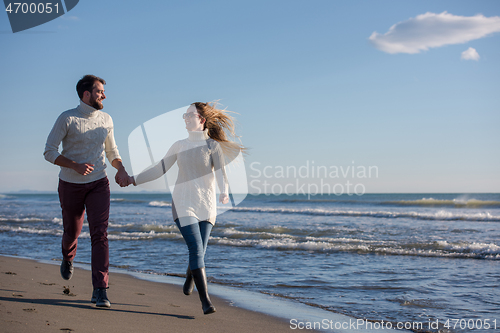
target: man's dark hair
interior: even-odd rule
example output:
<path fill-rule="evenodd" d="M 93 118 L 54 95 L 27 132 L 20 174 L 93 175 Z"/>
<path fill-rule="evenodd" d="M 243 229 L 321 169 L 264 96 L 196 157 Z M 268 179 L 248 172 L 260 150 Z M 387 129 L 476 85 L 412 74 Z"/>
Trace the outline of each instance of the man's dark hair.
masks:
<path fill-rule="evenodd" d="M 95 82 L 98 81 L 102 83 L 104 85 L 106 84 L 105 80 L 99 77 L 92 75 L 86 75 L 81 79 L 79 80 L 76 86 L 76 88 L 79 98 L 82 99 L 85 91 L 90 91 L 88 92 L 92 93 L 94 86 Z"/>

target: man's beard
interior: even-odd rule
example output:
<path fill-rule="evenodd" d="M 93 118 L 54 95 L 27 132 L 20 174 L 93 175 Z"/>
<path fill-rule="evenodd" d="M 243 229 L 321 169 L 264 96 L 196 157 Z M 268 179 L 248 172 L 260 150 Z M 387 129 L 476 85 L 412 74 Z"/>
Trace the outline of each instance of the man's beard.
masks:
<path fill-rule="evenodd" d="M 90 101 L 90 106 L 91 106 L 97 110 L 99 110 L 103 109 L 103 104 L 98 102 L 97 99 L 92 99 L 92 96 L 90 100 L 89 103 Z"/>

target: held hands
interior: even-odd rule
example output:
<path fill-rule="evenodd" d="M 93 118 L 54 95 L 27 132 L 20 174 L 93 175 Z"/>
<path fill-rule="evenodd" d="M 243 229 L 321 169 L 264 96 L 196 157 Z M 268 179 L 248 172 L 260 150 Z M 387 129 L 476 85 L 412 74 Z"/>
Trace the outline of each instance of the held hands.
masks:
<path fill-rule="evenodd" d="M 136 186 L 135 181 L 133 176 L 129 176 L 127 179 L 127 183 L 126 187 L 127 186 L 131 184 L 134 184 L 132 185 Z"/>
<path fill-rule="evenodd" d="M 223 204 L 227 204 L 229 202 L 229 198 L 228 194 L 224 193 L 221 193 L 219 197 L 219 202 Z"/>
<path fill-rule="evenodd" d="M 134 181 L 133 177 L 129 176 L 123 167 L 121 167 L 118 171 L 115 177 L 115 179 L 116 183 L 123 187 L 129 186 L 129 185 L 134 183 Z M 81 164 L 73 162 L 72 168 L 77 172 L 82 175 L 85 176 L 91 173 L 94 169 L 94 164 L 82 163 Z"/>
<path fill-rule="evenodd" d="M 131 176 L 126 175 L 128 176 L 124 179 L 118 180 L 116 180 L 118 184 L 122 187 L 126 187 L 132 184 L 134 184 L 135 186 L 134 180 L 135 179 Z"/>
<path fill-rule="evenodd" d="M 126 187 L 133 183 L 133 177 L 129 176 L 127 173 L 124 168 L 120 168 L 116 174 L 115 179 L 116 183 L 120 185 L 122 187 Z"/>
<path fill-rule="evenodd" d="M 66 164 L 61 165 L 56 163 L 58 165 L 69 167 L 71 168 L 80 174 L 84 176 L 89 175 L 94 169 L 94 164 L 84 163 L 77 163 L 70 161 Z M 116 175 L 115 178 L 116 183 L 123 187 L 129 186 L 129 185 L 134 183 L 133 177 L 129 176 L 126 171 L 124 167 L 120 166 Z"/>

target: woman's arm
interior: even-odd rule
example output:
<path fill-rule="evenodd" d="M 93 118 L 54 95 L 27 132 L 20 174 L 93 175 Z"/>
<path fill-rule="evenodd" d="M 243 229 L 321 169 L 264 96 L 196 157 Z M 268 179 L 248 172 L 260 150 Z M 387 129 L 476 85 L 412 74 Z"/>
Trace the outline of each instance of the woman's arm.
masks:
<path fill-rule="evenodd" d="M 129 177 L 129 184 L 139 185 L 148 182 L 152 181 L 160 177 L 166 173 L 172 166 L 176 162 L 177 158 L 177 142 L 172 146 L 164 157 L 155 165 L 145 170 L 139 174 L 134 176 Z"/>
<path fill-rule="evenodd" d="M 217 181 L 220 192 L 219 202 L 225 204 L 229 201 L 228 190 L 228 185 L 227 176 L 225 170 L 225 161 L 222 149 L 219 143 L 214 142 L 213 147 L 211 147 L 211 151 L 213 166 L 215 172 L 215 176 Z"/>

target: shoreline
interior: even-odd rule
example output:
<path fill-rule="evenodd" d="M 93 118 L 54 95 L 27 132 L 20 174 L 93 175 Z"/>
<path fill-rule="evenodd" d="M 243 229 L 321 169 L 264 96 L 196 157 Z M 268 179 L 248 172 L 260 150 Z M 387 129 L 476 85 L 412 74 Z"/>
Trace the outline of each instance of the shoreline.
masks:
<path fill-rule="evenodd" d="M 344 332 L 404 332 L 400 330 L 377 329 L 361 326 L 353 330 L 352 322 L 358 319 L 269 295 L 252 292 L 233 287 L 209 283 L 209 291 L 217 312 L 211 315 L 203 315 L 196 291 L 190 296 L 185 296 L 182 292 L 183 279 L 178 277 L 133 272 L 117 268 L 110 268 L 110 288 L 107 292 L 111 302 L 111 309 L 97 309 L 89 302 L 92 290 L 89 265 L 75 264 L 75 272 L 71 280 L 67 281 L 60 277 L 58 263 L 44 260 L 39 261 L 29 258 L 0 255 L 0 308 L 2 327 L 13 332 L 38 332 L 53 331 L 55 325 L 61 331 L 104 331 L 109 332 L 146 331 L 161 331 L 167 325 L 175 331 L 181 330 L 211 332 L 274 332 L 302 330 L 311 331 Z M 343 329 L 335 329 L 333 323 L 343 323 L 345 328 L 350 321 L 351 328 Z M 322 323 L 321 327 L 317 326 L 307 330 L 307 323 Z M 63 292 L 65 287 L 69 287 L 68 295 Z"/>
<path fill-rule="evenodd" d="M 201 304 L 195 292 L 190 296 L 184 296 L 181 286 L 140 280 L 127 274 L 112 272 L 108 293 L 111 303 L 111 309 L 96 308 L 90 301 L 92 291 L 90 271 L 75 266 L 74 276 L 68 281 L 61 279 L 58 265 L 28 259 L 1 255 L 0 260 L 0 320 L 2 328 L 7 332 L 159 332 L 167 331 L 176 332 L 249 332 L 259 331 L 280 332 L 289 331 L 289 324 L 281 319 L 232 306 L 229 302 L 213 295 L 212 300 L 217 309 L 216 314 L 204 315 L 201 308 Z"/>

